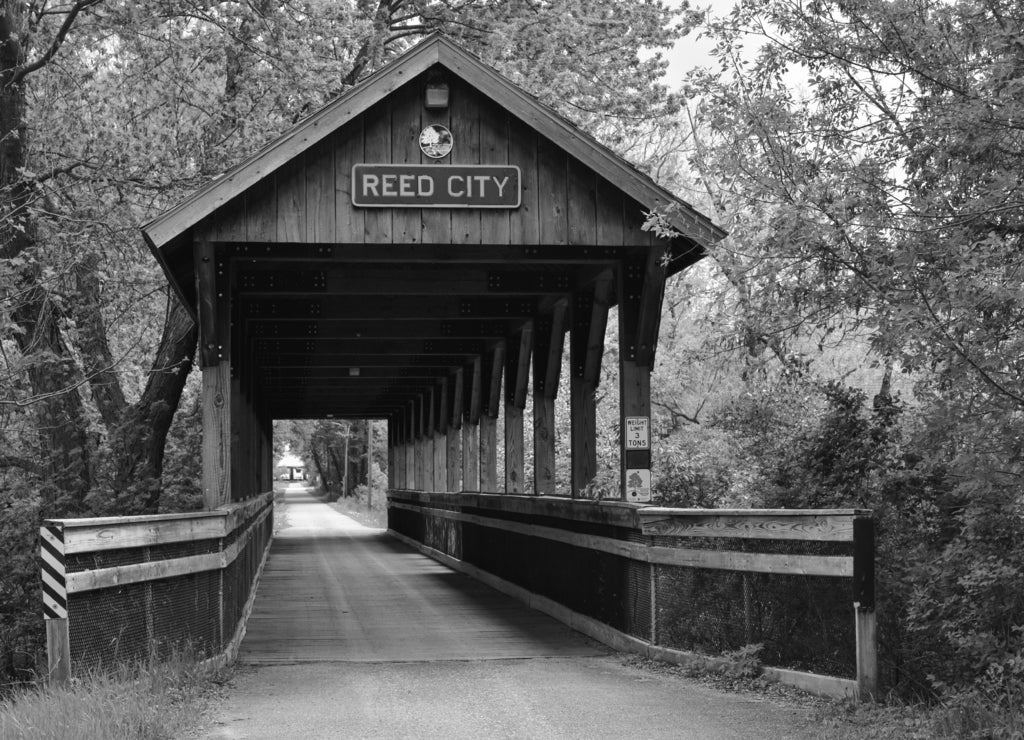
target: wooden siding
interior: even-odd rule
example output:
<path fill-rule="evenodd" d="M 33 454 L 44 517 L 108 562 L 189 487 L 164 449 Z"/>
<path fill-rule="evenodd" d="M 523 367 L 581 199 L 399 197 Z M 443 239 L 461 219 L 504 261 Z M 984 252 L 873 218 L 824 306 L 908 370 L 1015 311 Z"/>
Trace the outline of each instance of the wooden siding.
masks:
<path fill-rule="evenodd" d="M 226 243 L 575 245 L 584 246 L 650 246 L 652 235 L 641 230 L 644 208 L 605 179 L 465 83 L 450 77 L 451 101 L 447 111 L 428 111 L 423 106 L 425 75 L 410 82 L 272 174 L 203 221 L 196 232 L 199 239 Z M 512 164 L 521 168 L 522 204 L 518 209 L 423 209 L 355 208 L 351 202 L 351 171 L 354 163 L 436 164 Z M 456 146 L 450 156 L 432 161 L 418 150 L 418 132 L 429 123 L 442 123 L 452 130 Z"/>

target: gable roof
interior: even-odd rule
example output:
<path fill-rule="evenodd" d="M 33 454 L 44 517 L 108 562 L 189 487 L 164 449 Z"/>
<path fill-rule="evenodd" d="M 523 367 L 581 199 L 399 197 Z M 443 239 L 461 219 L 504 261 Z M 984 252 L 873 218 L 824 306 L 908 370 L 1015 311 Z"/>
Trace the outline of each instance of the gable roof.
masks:
<path fill-rule="evenodd" d="M 438 64 L 488 97 L 647 208 L 652 209 L 676 205 L 668 220 L 683 236 L 704 247 L 722 239 L 726 233 L 688 203 L 677 198 L 599 142 L 440 33 L 434 33 L 426 39 L 226 172 L 142 227 L 143 236 L 188 306 L 190 302 L 177 281 L 192 270 L 191 230 L 205 218 L 361 114 L 406 83 Z"/>

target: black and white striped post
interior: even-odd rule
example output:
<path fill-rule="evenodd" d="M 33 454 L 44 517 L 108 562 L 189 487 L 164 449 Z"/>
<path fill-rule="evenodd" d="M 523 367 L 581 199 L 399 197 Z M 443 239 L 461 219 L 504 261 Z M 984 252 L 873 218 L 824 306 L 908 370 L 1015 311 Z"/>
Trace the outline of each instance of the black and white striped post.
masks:
<path fill-rule="evenodd" d="M 70 677 L 70 647 L 67 598 L 64 530 L 62 524 L 55 522 L 47 522 L 40 528 L 43 595 L 43 609 L 46 626 L 48 661 L 48 674 L 51 681 L 66 683 Z"/>

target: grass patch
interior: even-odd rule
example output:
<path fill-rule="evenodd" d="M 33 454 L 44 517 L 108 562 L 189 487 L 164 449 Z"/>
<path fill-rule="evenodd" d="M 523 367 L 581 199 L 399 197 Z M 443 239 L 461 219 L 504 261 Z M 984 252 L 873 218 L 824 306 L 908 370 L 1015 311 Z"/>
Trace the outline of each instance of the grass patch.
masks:
<path fill-rule="evenodd" d="M 819 714 L 823 728 L 822 739 L 830 740 L 1024 740 L 1024 708 L 1000 706 L 989 702 L 980 697 L 939 706 L 919 705 L 858 705 L 837 703 Z"/>
<path fill-rule="evenodd" d="M 218 686 L 223 682 L 222 672 L 209 668 L 186 656 L 178 656 L 165 662 L 122 667 L 107 671 L 95 670 L 82 677 L 75 677 L 67 687 L 41 685 L 26 689 L 0 703 L 0 738 L 14 740 L 134 740 L 175 740 L 189 735 L 197 726 L 203 712 Z"/>

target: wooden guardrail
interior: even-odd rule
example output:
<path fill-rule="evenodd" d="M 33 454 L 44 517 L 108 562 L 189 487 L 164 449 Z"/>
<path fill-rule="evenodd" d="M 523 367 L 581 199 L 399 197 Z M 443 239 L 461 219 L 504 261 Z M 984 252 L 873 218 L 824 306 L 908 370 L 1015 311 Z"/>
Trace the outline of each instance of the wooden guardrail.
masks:
<path fill-rule="evenodd" d="M 389 495 L 389 527 L 404 540 L 415 541 L 418 548 L 519 597 L 613 646 L 676 662 L 689 662 L 697 656 L 655 644 L 657 599 L 653 568 L 661 566 L 784 576 L 850 579 L 856 652 L 856 680 L 773 667 L 764 669 L 770 677 L 820 693 L 867 698 L 878 695 L 877 677 L 874 587 L 874 533 L 871 512 L 858 510 L 717 510 L 646 507 L 620 502 L 579 502 L 560 498 L 469 493 L 431 493 L 393 490 Z M 498 579 L 472 564 L 477 556 L 464 541 L 462 528 L 467 526 L 505 533 L 525 550 L 542 541 L 625 559 L 648 570 L 639 577 L 635 567 L 621 579 L 633 583 L 650 577 L 649 594 L 628 594 L 630 600 L 649 598 L 649 630 L 634 624 L 612 628 L 583 614 L 569 613 L 552 598 L 539 598 L 525 582 L 516 583 L 514 574 Z M 751 540 L 779 542 L 837 543 L 850 554 L 806 554 L 783 552 L 748 552 L 726 543 Z M 431 522 L 447 522 L 443 535 L 431 534 Z M 602 579 L 614 579 L 614 562 L 601 571 Z M 531 557 L 525 552 L 507 552 L 510 559 Z M 410 524 L 408 517 L 422 517 L 422 524 Z M 544 568 L 556 568 L 555 562 L 546 562 Z M 687 546 L 700 540 L 701 547 Z"/>
<path fill-rule="evenodd" d="M 173 630 L 176 639 L 197 638 L 208 652 L 220 652 L 232 644 L 267 550 L 273 527 L 273 493 L 268 493 L 211 511 L 164 515 L 46 520 L 40 529 L 44 612 L 46 622 L 50 677 L 56 681 L 68 680 L 73 660 L 140 658 L 140 650 L 151 651 L 170 640 L 161 630 Z M 198 575 L 205 574 L 204 593 L 196 593 L 181 617 L 174 612 L 183 587 L 197 587 Z M 111 649 L 85 637 L 93 631 L 110 636 Z"/>

